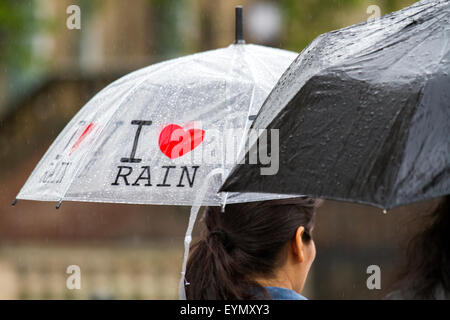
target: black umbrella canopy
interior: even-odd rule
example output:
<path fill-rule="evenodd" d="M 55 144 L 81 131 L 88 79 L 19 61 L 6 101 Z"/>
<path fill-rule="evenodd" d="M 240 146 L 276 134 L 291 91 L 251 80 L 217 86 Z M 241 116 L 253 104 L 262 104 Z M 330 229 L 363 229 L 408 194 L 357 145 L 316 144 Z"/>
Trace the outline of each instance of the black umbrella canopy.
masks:
<path fill-rule="evenodd" d="M 301 53 L 282 77 L 262 107 L 253 124 L 253 128 L 279 130 L 279 171 L 273 175 L 261 175 L 260 166 L 247 164 L 236 166 L 222 187 L 222 191 L 270 192 L 305 195 L 370 204 L 385 209 L 443 195 L 450 193 L 450 1 L 421 1 L 409 7 L 376 20 L 359 24 L 319 36 Z"/>

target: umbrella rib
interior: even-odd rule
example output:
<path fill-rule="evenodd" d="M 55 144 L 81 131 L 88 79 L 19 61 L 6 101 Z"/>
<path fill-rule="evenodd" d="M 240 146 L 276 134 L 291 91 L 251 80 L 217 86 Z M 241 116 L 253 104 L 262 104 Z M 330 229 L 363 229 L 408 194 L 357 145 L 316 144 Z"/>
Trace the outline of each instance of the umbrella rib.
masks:
<path fill-rule="evenodd" d="M 417 162 L 417 160 L 420 156 L 425 145 L 426 141 L 424 140 L 421 144 L 415 158 L 413 162 L 414 164 L 408 171 L 404 178 L 402 179 L 399 178 L 400 171 L 401 167 L 399 169 L 395 178 L 394 183 L 395 186 L 399 187 L 405 184 L 405 180 L 415 169 L 415 165 Z M 417 100 L 416 109 L 421 104 L 423 99 L 424 99 L 425 91 L 426 86 L 429 79 L 426 79 L 425 83 L 424 83 Z M 410 134 L 410 131 L 412 126 L 410 125 L 409 127 L 410 129 L 407 135 L 409 139 Z M 403 150 L 406 150 L 408 139 L 407 139 Z M 410 120 L 410 122 L 414 121 L 414 120 L 413 116 Z M 448 44 L 448 39 L 446 42 L 446 47 Z M 401 155 L 404 159 L 405 155 L 405 154 Z M 401 162 L 403 165 L 403 158 Z"/>
<path fill-rule="evenodd" d="M 232 57 L 229 69 L 227 73 L 227 75 L 225 79 L 225 99 L 227 107 L 228 108 L 229 107 L 228 102 L 229 102 L 228 95 L 229 85 L 228 87 L 227 82 L 230 78 L 233 70 L 234 63 L 236 58 L 236 50 L 235 46 L 231 46 L 228 48 L 234 48 Z M 224 155 L 222 158 L 222 168 L 223 172 L 222 179 L 222 183 L 223 183 L 225 172 L 226 172 L 225 167 L 225 163 L 226 161 Z M 223 212 L 228 196 L 228 192 L 222 197 L 222 210 Z"/>
<path fill-rule="evenodd" d="M 271 68 L 268 68 L 264 61 L 256 55 L 250 51 L 249 50 L 250 55 L 260 62 L 260 63 L 274 79 L 278 79 L 280 78 L 276 76 L 270 69 Z"/>
<path fill-rule="evenodd" d="M 250 115 L 254 101 L 255 92 L 256 84 L 254 73 L 252 69 L 245 56 L 244 54 L 243 56 L 244 60 L 246 63 L 250 71 L 253 82 L 251 98 L 248 108 L 247 115 L 245 121 L 244 130 L 246 130 L 249 120 Z M 243 154 L 245 158 L 245 145 L 246 137 L 244 134 L 239 144 L 237 155 L 237 157 L 242 154 Z M 229 192 L 226 192 L 224 198 L 224 202 L 222 207 L 222 211 L 224 211 L 224 208 L 226 204 L 227 199 L 228 199 Z M 244 149 L 243 153 L 240 152 Z M 238 158 L 234 160 L 238 161 Z M 226 180 L 226 177 L 224 177 L 224 180 Z M 248 130 L 245 132 L 248 133 Z"/>
<path fill-rule="evenodd" d="M 254 102 L 255 93 L 256 83 L 253 69 L 252 68 L 250 62 L 249 64 L 244 54 L 244 60 L 246 63 L 250 71 L 253 82 L 251 99 L 250 101 L 248 110 L 245 122 L 244 129 L 246 129 L 249 122 L 249 119 L 250 115 Z M 243 136 L 240 143 L 239 148 L 238 154 L 241 149 L 245 147 L 245 141 L 246 136 Z"/>

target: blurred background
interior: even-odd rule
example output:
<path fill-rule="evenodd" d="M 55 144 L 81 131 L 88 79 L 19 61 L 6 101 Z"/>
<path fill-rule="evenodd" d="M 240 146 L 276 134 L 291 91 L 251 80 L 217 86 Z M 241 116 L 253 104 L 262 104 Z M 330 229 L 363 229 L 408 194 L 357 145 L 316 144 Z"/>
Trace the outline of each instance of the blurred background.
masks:
<path fill-rule="evenodd" d="M 396 0 L 280 0 L 276 1 L 240 0 L 83 0 L 0 0 L 0 299 L 176 299 L 183 252 L 183 241 L 188 219 L 189 207 L 175 207 L 64 202 L 59 210 L 54 209 L 56 204 L 21 200 L 14 208 L 10 204 L 37 163 L 65 125 L 94 94 L 117 78 L 141 67 L 178 56 L 229 45 L 234 41 L 234 6 L 244 5 L 246 42 L 278 47 L 299 52 L 319 34 L 367 20 L 373 13 L 366 10 L 371 5 L 378 5 L 383 15 L 411 4 L 416 1 Z M 384 215 L 380 209 L 340 202 L 326 201 L 318 212 L 315 237 L 317 254 L 304 294 L 312 299 L 379 299 L 389 292 L 404 253 L 404 244 L 420 222 L 418 218 L 434 207 L 435 200 L 393 210 Z M 66 289 L 67 266 L 80 265 L 82 278 L 80 291 Z M 367 269 L 371 264 L 381 267 L 381 290 L 369 290 L 366 285 Z M 81 29 L 68 30 L 65 22 L 71 14 L 65 12 L 72 3 L 81 8 Z"/>

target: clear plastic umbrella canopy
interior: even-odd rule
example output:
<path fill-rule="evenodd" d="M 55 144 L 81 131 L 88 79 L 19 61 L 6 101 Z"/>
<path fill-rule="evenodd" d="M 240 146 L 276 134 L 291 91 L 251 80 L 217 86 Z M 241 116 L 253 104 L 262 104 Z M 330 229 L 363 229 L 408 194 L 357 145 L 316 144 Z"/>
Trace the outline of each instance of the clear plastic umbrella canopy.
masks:
<path fill-rule="evenodd" d="M 298 54 L 292 52 L 254 45 L 236 44 L 228 47 L 187 56 L 153 65 L 134 72 L 112 83 L 96 95 L 73 117 L 48 150 L 18 194 L 17 199 L 52 201 L 60 202 L 66 200 L 79 201 L 145 204 L 192 205 L 204 185 L 201 204 L 210 205 L 272 199 L 283 196 L 268 194 L 217 194 L 218 189 L 237 158 L 245 135 L 260 107 L 277 81 Z"/>

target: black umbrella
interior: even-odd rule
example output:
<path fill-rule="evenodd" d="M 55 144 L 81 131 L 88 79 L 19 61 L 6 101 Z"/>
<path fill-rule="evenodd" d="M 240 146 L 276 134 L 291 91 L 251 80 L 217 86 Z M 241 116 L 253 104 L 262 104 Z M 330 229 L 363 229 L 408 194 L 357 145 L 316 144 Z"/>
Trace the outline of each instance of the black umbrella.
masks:
<path fill-rule="evenodd" d="M 329 199 L 350 201 L 369 204 L 386 209 L 450 193 L 450 1 L 422 1 L 402 10 L 385 16 L 378 20 L 363 23 L 319 36 L 299 56 L 281 78 L 261 109 L 253 124 L 253 128 L 279 129 L 279 171 L 273 175 L 261 175 L 260 166 L 247 164 L 236 166 L 222 187 L 222 191 L 271 192 L 293 194 L 301 194 Z"/>

